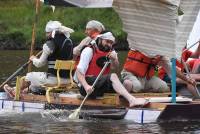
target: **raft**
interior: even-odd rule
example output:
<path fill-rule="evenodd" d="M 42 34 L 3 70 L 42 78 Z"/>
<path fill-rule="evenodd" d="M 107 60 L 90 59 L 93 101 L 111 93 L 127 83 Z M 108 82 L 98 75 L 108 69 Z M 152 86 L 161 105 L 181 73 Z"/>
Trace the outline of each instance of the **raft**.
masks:
<path fill-rule="evenodd" d="M 112 119 L 117 120 L 122 119 L 131 121 L 139 123 L 147 123 L 159 121 L 165 121 L 182 119 L 191 120 L 196 120 L 200 119 L 200 112 L 199 114 L 200 106 L 200 101 L 193 101 L 189 98 L 181 96 L 176 96 L 176 103 L 171 103 L 170 93 L 138 93 L 133 95 L 137 97 L 142 97 L 148 98 L 150 102 L 147 106 L 143 107 L 137 107 L 129 108 L 128 103 L 125 99 L 118 95 L 113 93 L 107 93 L 104 97 L 95 99 L 87 99 L 81 111 L 80 118 L 95 118 Z M 47 110 L 54 110 L 56 109 L 72 111 L 79 107 L 79 106 L 82 101 L 79 94 L 75 93 L 52 93 L 50 94 L 52 102 L 48 104 L 46 97 L 42 95 L 25 94 L 24 97 L 17 101 L 8 98 L 5 92 L 1 92 L 0 103 L 0 110 L 6 110 L 20 112 L 41 112 Z"/>

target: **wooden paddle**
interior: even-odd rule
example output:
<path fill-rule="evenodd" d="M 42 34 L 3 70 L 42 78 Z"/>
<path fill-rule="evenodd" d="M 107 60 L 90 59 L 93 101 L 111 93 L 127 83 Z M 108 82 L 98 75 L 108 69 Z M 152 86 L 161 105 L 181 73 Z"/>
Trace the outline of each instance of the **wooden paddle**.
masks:
<path fill-rule="evenodd" d="M 78 109 L 77 109 L 72 113 L 68 116 L 68 118 L 74 120 L 79 118 L 79 114 L 82 107 L 88 97 L 92 92 L 91 91 L 89 94 L 88 92 L 81 104 Z M 105 70 L 110 63 L 110 61 L 107 61 L 99 74 L 95 80 L 92 86 L 92 91 L 94 90 L 94 87 L 99 79 L 102 75 Z"/>
<path fill-rule="evenodd" d="M 7 81 L 8 82 L 13 79 L 13 78 L 19 74 L 19 72 L 20 72 L 28 66 L 31 62 L 30 60 L 24 64 L 19 68 L 8 78 L 0 85 L 0 90 L 6 83 L 7 85 Z M 38 56 L 43 52 L 41 51 L 37 53 L 36 56 Z"/>

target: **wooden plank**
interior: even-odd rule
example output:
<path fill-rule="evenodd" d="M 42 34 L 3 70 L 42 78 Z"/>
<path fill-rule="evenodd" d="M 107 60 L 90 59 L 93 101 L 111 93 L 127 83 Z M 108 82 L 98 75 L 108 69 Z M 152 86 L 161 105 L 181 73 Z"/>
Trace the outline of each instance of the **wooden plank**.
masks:
<path fill-rule="evenodd" d="M 88 99 L 85 104 L 85 105 L 98 106 L 96 105 L 101 106 L 118 106 L 119 104 L 117 100 L 118 100 L 117 98 L 118 96 L 116 95 L 114 96 L 107 96 L 100 99 Z M 54 97 L 52 93 L 51 95 L 51 101 L 52 103 L 63 104 L 76 105 L 80 105 L 82 101 L 82 99 L 75 98 L 69 97 L 59 97 L 57 93 L 56 95 L 54 92 Z M 23 99 L 21 99 L 21 101 L 34 102 L 46 102 L 44 103 L 48 102 L 46 100 L 46 96 L 40 95 L 24 95 Z"/>

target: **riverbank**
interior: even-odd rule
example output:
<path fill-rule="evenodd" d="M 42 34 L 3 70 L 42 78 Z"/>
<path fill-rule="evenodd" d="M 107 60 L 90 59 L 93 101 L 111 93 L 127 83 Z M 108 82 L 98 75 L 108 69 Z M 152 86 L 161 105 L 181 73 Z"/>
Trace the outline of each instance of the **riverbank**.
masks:
<path fill-rule="evenodd" d="M 118 15 L 112 8 L 100 9 L 88 9 L 78 8 L 60 7 L 56 7 L 55 11 L 54 13 L 50 7 L 41 3 L 36 28 L 36 39 L 35 43 L 37 48 L 41 48 L 41 44 L 45 41 L 44 28 L 46 24 L 49 20 L 58 20 L 64 24 L 64 25 L 74 29 L 75 31 L 71 36 L 72 40 L 76 46 L 85 36 L 84 32 L 86 23 L 90 20 L 94 20 L 93 19 L 101 21 L 105 26 L 107 30 L 111 30 L 117 38 L 116 49 L 119 50 L 128 50 L 128 44 L 126 40 L 127 35 L 122 29 L 122 23 Z M 35 18 L 35 5 L 34 0 L 1 0 L 0 3 L 0 50 L 5 50 L 12 49 L 16 50 L 29 49 L 30 47 L 32 35 L 32 29 Z"/>

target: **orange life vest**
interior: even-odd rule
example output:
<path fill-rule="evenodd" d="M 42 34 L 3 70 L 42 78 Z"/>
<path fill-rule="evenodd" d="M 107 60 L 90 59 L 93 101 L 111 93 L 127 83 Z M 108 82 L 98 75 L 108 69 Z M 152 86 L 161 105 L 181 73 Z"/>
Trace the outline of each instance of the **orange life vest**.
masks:
<path fill-rule="evenodd" d="M 162 56 L 157 56 L 154 58 L 150 58 L 142 53 L 138 51 L 134 50 L 130 50 L 127 57 L 124 65 L 124 69 L 132 73 L 137 76 L 142 77 L 147 77 L 145 78 L 149 79 L 154 75 L 155 69 L 156 66 L 159 61 L 160 61 L 161 57 Z"/>
<path fill-rule="evenodd" d="M 86 77 L 88 75 L 97 76 L 98 76 L 98 75 L 102 69 L 105 61 L 99 61 L 102 62 L 102 66 L 100 67 L 97 62 L 101 58 L 105 59 L 107 56 L 109 52 L 105 52 L 100 50 L 96 47 L 93 47 L 93 56 L 90 62 L 88 69 L 86 73 Z M 108 66 L 105 70 L 103 74 L 104 74 L 104 75 L 109 73 L 110 71 L 110 66 Z"/>

